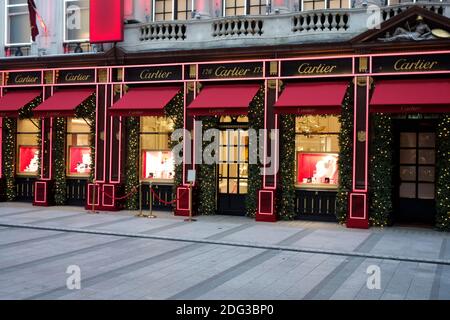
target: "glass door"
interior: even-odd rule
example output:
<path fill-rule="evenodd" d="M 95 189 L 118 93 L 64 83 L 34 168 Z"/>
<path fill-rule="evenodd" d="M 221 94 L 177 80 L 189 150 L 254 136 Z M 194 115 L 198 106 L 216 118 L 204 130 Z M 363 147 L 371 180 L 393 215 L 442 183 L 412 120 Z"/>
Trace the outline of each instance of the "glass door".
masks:
<path fill-rule="evenodd" d="M 399 146 L 398 153 L 398 185 L 397 190 L 398 202 L 398 206 L 396 215 L 399 220 L 407 222 L 432 222 L 435 214 L 435 190 L 436 134 L 428 128 L 418 125 L 413 129 L 401 130 L 398 135 Z"/>
<path fill-rule="evenodd" d="M 247 193 L 248 183 L 248 130 L 240 129 L 226 129 L 221 131 L 219 142 L 220 146 L 218 170 L 218 212 L 221 214 L 245 215 L 245 197 Z"/>

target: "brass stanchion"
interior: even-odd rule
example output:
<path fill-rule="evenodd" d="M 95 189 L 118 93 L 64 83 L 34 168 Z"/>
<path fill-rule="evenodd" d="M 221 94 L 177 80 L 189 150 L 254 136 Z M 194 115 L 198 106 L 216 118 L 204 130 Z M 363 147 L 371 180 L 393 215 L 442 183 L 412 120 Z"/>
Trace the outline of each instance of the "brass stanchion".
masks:
<path fill-rule="evenodd" d="M 99 213 L 95 211 L 96 195 L 96 184 L 94 181 L 93 188 L 93 192 L 92 205 L 91 214 L 96 214 Z"/>
<path fill-rule="evenodd" d="M 149 199 L 150 203 L 149 204 L 150 214 L 144 214 L 142 208 L 142 182 L 140 182 L 139 189 L 139 206 L 140 210 L 139 214 L 135 215 L 138 217 L 152 218 L 156 218 L 156 216 L 152 214 L 152 184 L 150 181 L 149 188 Z"/>
<path fill-rule="evenodd" d="M 157 218 L 157 216 L 153 214 L 153 201 L 152 186 L 152 182 L 150 182 L 149 185 L 149 215 L 146 217 L 151 218 Z"/>
<path fill-rule="evenodd" d="M 192 218 L 192 184 L 190 181 L 189 186 L 189 195 L 188 193 L 189 199 L 189 214 L 188 218 L 183 221 L 190 222 L 194 222 L 197 220 Z"/>

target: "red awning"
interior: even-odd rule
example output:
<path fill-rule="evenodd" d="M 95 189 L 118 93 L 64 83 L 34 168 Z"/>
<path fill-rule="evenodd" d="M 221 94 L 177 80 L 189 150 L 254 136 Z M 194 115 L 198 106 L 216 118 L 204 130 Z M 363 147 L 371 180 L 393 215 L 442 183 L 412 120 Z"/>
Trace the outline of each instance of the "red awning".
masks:
<path fill-rule="evenodd" d="M 13 91 L 9 92 L 0 98 L 0 117 L 18 117 L 18 111 L 23 107 L 32 101 L 41 94 L 42 90 L 28 90 L 24 91 Z"/>
<path fill-rule="evenodd" d="M 376 82 L 374 92 L 370 104 L 370 112 L 399 113 L 425 113 L 446 112 L 450 111 L 450 79 L 418 79 L 416 80 L 383 80 Z"/>
<path fill-rule="evenodd" d="M 187 110 L 191 115 L 200 116 L 223 115 L 238 115 L 247 114 L 249 105 L 258 91 L 260 87 L 258 84 L 241 84 L 239 85 L 235 84 L 231 85 L 215 85 L 205 86 L 195 100 L 188 106 Z"/>
<path fill-rule="evenodd" d="M 112 115 L 133 116 L 164 116 L 164 108 L 174 97 L 180 90 L 180 87 L 141 87 L 139 88 L 132 88 L 119 100 L 110 108 L 110 112 Z"/>
<path fill-rule="evenodd" d="M 79 89 L 61 89 L 60 91 L 56 91 L 55 93 L 36 108 L 34 110 L 34 115 L 38 117 L 60 117 L 73 116 L 75 112 L 76 107 L 86 100 L 88 97 L 94 93 L 94 89 Z"/>
<path fill-rule="evenodd" d="M 321 82 L 299 83 L 289 83 L 284 90 L 275 104 L 275 113 L 286 114 L 338 114 L 341 112 L 341 108 L 346 91 L 349 83 L 347 82 L 342 81 L 338 82 Z"/>

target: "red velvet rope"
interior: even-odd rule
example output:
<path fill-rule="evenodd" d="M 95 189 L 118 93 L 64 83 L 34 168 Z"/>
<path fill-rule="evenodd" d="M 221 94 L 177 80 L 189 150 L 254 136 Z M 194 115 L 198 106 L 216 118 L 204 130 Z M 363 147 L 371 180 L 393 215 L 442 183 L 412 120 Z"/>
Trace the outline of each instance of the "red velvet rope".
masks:
<path fill-rule="evenodd" d="M 103 192 L 108 198 L 113 199 L 113 201 L 119 200 L 123 200 L 128 198 L 132 196 L 132 195 L 138 191 L 138 187 L 140 186 L 136 186 L 132 188 L 132 189 L 129 193 L 124 196 L 120 197 L 114 197 L 107 193 L 108 192 L 103 191 Z"/>
<path fill-rule="evenodd" d="M 108 197 L 108 198 L 113 199 L 113 201 L 119 200 L 123 200 L 128 198 L 138 191 L 139 185 L 134 187 L 133 187 L 131 191 L 127 194 L 125 196 L 119 197 L 114 197 L 104 191 L 100 191 Z M 177 198 L 172 200 L 173 201 L 166 201 L 160 198 L 157 193 L 156 193 L 152 187 L 150 187 L 150 190 L 156 199 L 161 203 L 165 205 L 170 205 L 175 203 L 179 200 Z M 184 190 L 180 197 L 184 195 L 187 190 Z"/>

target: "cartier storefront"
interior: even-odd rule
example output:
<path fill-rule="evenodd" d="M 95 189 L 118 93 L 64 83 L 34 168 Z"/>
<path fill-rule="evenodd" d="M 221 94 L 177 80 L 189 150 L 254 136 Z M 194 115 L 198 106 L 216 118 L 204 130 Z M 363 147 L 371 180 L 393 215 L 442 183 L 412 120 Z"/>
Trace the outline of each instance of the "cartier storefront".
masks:
<path fill-rule="evenodd" d="M 370 30 L 338 48 L 311 46 L 274 47 L 269 50 L 251 50 L 234 52 L 180 53 L 174 58 L 152 52 L 126 53 L 115 47 L 114 53 L 101 53 L 92 58 L 65 61 L 61 59 L 54 65 L 48 56 L 2 65 L 0 72 L 0 129 L 1 145 L 0 196 L 3 201 L 27 201 L 43 206 L 67 204 L 85 206 L 87 210 L 155 209 L 172 211 L 176 215 L 199 214 L 243 215 L 265 222 L 294 219 L 344 222 L 348 227 L 363 228 L 399 223 L 441 225 L 449 211 L 450 183 L 450 46 L 435 39 L 397 41 L 398 34 L 387 37 L 396 26 L 388 25 L 378 30 Z M 213 147 L 217 148 L 211 162 L 204 157 Z M 414 11 L 403 19 L 415 20 Z M 192 186 L 192 202 L 187 197 Z"/>

